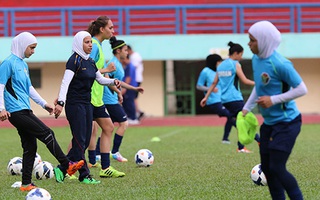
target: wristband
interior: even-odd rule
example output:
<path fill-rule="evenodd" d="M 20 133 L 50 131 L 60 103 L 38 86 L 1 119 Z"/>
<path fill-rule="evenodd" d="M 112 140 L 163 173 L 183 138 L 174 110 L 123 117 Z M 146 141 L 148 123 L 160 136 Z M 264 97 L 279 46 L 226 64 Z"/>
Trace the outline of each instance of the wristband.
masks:
<path fill-rule="evenodd" d="M 62 101 L 57 101 L 57 104 L 63 107 L 64 107 L 64 102 Z"/>

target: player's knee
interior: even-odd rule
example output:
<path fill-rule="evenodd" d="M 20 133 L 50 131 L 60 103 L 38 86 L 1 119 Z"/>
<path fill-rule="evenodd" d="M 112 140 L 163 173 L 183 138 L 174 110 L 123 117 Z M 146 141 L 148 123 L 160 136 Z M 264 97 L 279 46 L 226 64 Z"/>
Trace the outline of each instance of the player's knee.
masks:
<path fill-rule="evenodd" d="M 113 123 L 109 125 L 108 126 L 108 132 L 111 132 L 111 134 L 114 130 L 114 124 Z"/>
<path fill-rule="evenodd" d="M 124 121 L 126 122 L 122 122 L 121 125 L 124 131 L 125 130 L 128 128 L 128 121 Z"/>

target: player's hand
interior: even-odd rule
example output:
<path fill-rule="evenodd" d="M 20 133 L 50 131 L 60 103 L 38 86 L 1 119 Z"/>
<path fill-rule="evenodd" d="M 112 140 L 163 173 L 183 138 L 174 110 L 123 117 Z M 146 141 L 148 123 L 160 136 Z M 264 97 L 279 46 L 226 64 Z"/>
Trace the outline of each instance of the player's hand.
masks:
<path fill-rule="evenodd" d="M 118 88 L 122 87 L 121 86 L 121 81 L 120 81 L 116 79 L 114 81 L 114 85 Z"/>
<path fill-rule="evenodd" d="M 144 89 L 141 87 L 136 87 L 136 91 L 142 94 L 144 93 Z"/>
<path fill-rule="evenodd" d="M 200 103 L 200 106 L 203 107 L 206 105 L 207 98 L 203 98 Z"/>
<path fill-rule="evenodd" d="M 3 121 L 7 120 L 10 116 L 11 118 L 11 114 L 7 111 L 5 109 L 1 111 L 0 116 L 0 120 Z"/>
<path fill-rule="evenodd" d="M 247 116 L 246 115 L 249 111 L 248 110 L 244 110 L 243 108 L 242 113 L 243 117 Z"/>
<path fill-rule="evenodd" d="M 54 108 L 50 105 L 49 104 L 45 104 L 44 109 L 49 112 L 50 115 L 54 114 L 53 113 Z"/>
<path fill-rule="evenodd" d="M 257 104 L 263 108 L 268 108 L 272 106 L 273 105 L 271 100 L 270 96 L 261 96 L 263 97 L 259 97 L 259 98 L 256 102 Z"/>
<path fill-rule="evenodd" d="M 109 73 L 115 71 L 116 69 L 115 64 L 112 62 L 107 66 L 106 71 L 105 73 Z"/>
<path fill-rule="evenodd" d="M 60 115 L 63 109 L 63 107 L 57 104 L 56 105 L 54 111 L 55 118 L 57 119 Z"/>

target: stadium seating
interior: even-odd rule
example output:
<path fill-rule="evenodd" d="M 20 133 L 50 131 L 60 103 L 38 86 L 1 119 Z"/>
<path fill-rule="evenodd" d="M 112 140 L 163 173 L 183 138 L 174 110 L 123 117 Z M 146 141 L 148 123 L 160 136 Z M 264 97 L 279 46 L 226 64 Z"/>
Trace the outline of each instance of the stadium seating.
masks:
<path fill-rule="evenodd" d="M 188 0 L 189 4 L 183 4 L 176 0 L 166 5 L 157 5 L 155 1 L 147 2 L 151 5 L 128 5 L 130 1 L 124 6 L 115 5 L 87 6 L 79 4 L 72 4 L 78 6 L 68 6 L 73 0 L 53 7 L 48 5 L 48 2 L 34 0 L 32 7 L 28 1 L 18 5 L 26 7 L 17 7 L 12 4 L 16 1 L 6 1 L 4 6 L 0 8 L 0 36 L 12 36 L 23 31 L 29 31 L 33 33 L 37 36 L 67 36 L 72 35 L 78 31 L 86 29 L 90 21 L 100 15 L 106 15 L 110 17 L 115 25 L 117 34 L 122 35 L 169 34 L 210 34 L 233 33 L 245 33 L 251 24 L 259 20 L 268 20 L 272 22 L 279 28 L 281 32 L 290 32 L 294 33 L 307 32 L 320 32 L 320 3 L 283 3 L 279 4 L 271 3 L 233 4 L 234 1 L 224 1 L 229 3 L 215 3 L 216 1 L 210 1 L 206 4 L 202 1 L 197 1 Z"/>

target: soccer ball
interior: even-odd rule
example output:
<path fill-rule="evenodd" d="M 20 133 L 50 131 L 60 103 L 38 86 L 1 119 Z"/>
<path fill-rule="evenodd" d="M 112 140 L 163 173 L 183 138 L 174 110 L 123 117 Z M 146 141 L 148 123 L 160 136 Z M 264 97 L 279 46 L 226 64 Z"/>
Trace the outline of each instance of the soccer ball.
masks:
<path fill-rule="evenodd" d="M 33 171 L 35 178 L 39 180 L 45 179 L 49 179 L 54 177 L 54 173 L 53 166 L 52 164 L 46 161 L 43 161 L 41 162 L 37 165 L 36 166 Z"/>
<path fill-rule="evenodd" d="M 154 161 L 154 157 L 151 151 L 147 149 L 141 149 L 136 153 L 135 157 L 135 161 L 138 166 L 147 167 L 151 166 L 152 165 Z"/>
<path fill-rule="evenodd" d="M 9 160 L 7 167 L 7 170 L 10 175 L 21 175 L 22 173 L 22 158 L 20 157 L 15 157 L 11 159 L 10 158 L 10 162 Z"/>
<path fill-rule="evenodd" d="M 36 154 L 36 155 L 33 167 L 34 168 L 40 163 L 42 162 L 41 156 L 37 153 Z"/>
<path fill-rule="evenodd" d="M 52 200 L 52 198 L 49 192 L 46 190 L 42 188 L 34 188 L 36 189 L 32 189 L 26 196 L 25 199 L 28 200 Z"/>
<path fill-rule="evenodd" d="M 267 181 L 265 176 L 262 170 L 261 169 L 261 164 L 258 164 L 252 168 L 250 176 L 252 180 L 256 185 L 265 186 L 267 185 Z"/>

